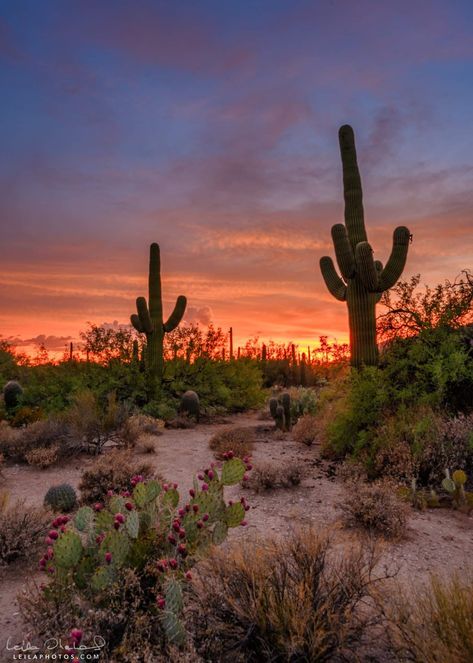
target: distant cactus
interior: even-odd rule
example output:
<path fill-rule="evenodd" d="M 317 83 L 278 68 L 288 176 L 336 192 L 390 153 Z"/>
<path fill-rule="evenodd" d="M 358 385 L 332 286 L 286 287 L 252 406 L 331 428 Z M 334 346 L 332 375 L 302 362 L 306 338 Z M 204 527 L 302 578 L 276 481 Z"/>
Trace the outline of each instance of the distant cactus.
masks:
<path fill-rule="evenodd" d="M 179 412 L 194 417 L 198 422 L 200 417 L 200 403 L 198 394 L 194 391 L 188 389 L 183 395 L 180 403 Z"/>
<path fill-rule="evenodd" d="M 347 302 L 349 319 L 351 360 L 352 366 L 376 365 L 378 361 L 378 350 L 376 338 L 376 322 L 375 307 L 383 292 L 393 287 L 400 277 L 405 265 L 410 237 L 410 231 L 402 225 L 394 230 L 392 252 L 384 268 L 381 262 L 373 259 L 373 250 L 367 240 L 364 218 L 361 181 L 358 168 L 353 129 L 346 124 L 339 129 L 339 139 L 342 162 L 345 205 L 345 224 L 335 224 L 331 231 L 337 260 L 342 278 L 337 274 L 332 259 L 326 256 L 321 258 L 320 263 L 321 273 L 330 292 L 336 299 Z"/>
<path fill-rule="evenodd" d="M 452 476 L 450 476 L 450 472 L 447 468 L 445 471 L 445 477 L 442 482 L 442 488 L 451 496 L 454 506 L 458 508 L 465 504 L 466 500 L 465 485 L 468 478 L 466 474 L 463 470 L 457 470 L 453 472 Z"/>
<path fill-rule="evenodd" d="M 16 381 L 13 380 L 6 383 L 3 389 L 3 393 L 5 406 L 8 411 L 15 409 L 18 405 L 23 392 L 21 385 Z"/>
<path fill-rule="evenodd" d="M 178 297 L 173 311 L 165 323 L 163 319 L 163 311 L 160 266 L 160 250 L 157 242 L 150 245 L 149 282 L 148 303 L 144 297 L 138 297 L 136 301 L 137 314 L 131 315 L 131 323 L 137 331 L 146 335 L 147 343 L 147 363 L 149 372 L 154 378 L 161 379 L 163 374 L 164 367 L 163 350 L 164 335 L 177 327 L 181 321 L 185 311 L 187 302 L 186 297 L 182 296 Z"/>
<path fill-rule="evenodd" d="M 69 512 L 73 510 L 77 503 L 77 497 L 74 488 L 68 484 L 62 484 L 56 486 L 50 487 L 45 496 L 44 500 L 44 504 L 51 507 L 55 511 Z"/>
<path fill-rule="evenodd" d="M 292 426 L 291 417 L 291 398 L 289 393 L 285 392 L 277 398 L 271 398 L 269 402 L 270 413 L 276 424 L 276 427 L 283 431 L 290 431 Z"/>

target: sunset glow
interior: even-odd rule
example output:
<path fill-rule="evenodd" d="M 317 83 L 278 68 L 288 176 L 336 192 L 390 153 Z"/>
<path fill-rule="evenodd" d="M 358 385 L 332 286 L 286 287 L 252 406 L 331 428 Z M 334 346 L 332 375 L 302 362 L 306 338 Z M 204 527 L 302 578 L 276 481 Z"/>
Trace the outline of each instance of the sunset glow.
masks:
<path fill-rule="evenodd" d="M 0 335 L 30 353 L 42 341 L 54 355 L 90 323 L 127 323 L 136 297 L 147 292 L 148 246 L 153 240 L 161 243 L 164 301 L 169 310 L 180 293 L 188 297 L 187 321 L 235 329 L 235 347 L 253 336 L 314 347 L 320 334 L 346 342 L 348 335 L 347 309 L 327 292 L 317 265 L 321 255 L 334 255 L 329 228 L 343 219 L 343 198 L 337 129 L 346 122 L 355 127 L 368 233 L 378 259 L 387 260 L 394 226 L 406 224 L 414 235 L 404 277 L 420 272 L 430 285 L 456 275 L 472 263 L 473 89 L 472 3 L 429 1 L 385 3 L 376 0 L 286 3 L 281 0 L 229 3 L 208 1 L 167 3 L 115 1 L 56 3 L 27 1 L 3 4 L 0 10 L 0 68 L 4 98 L 0 128 L 3 156 L 0 168 L 2 239 L 0 289 Z"/>

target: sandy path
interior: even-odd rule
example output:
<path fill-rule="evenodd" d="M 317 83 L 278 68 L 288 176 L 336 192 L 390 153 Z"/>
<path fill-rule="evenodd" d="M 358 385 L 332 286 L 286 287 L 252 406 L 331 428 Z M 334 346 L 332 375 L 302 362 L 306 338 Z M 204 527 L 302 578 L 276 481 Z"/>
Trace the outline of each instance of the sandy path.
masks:
<path fill-rule="evenodd" d="M 344 488 L 340 481 L 328 476 L 317 456 L 317 449 L 299 445 L 288 436 L 283 440 L 274 440 L 268 423 L 268 431 L 259 435 L 253 456 L 253 465 L 261 461 L 282 464 L 297 461 L 304 469 L 304 479 L 299 487 L 255 494 L 238 486 L 226 490 L 227 499 L 244 494 L 251 506 L 248 516 L 248 527 L 232 529 L 229 540 L 285 535 L 296 525 L 319 527 L 324 530 L 334 525 L 338 537 L 349 542 L 353 535 L 340 531 L 338 526 L 340 514 L 335 504 L 344 496 Z M 413 512 L 410 520 L 407 538 L 401 542 L 386 545 L 382 561 L 399 568 L 399 577 L 407 583 L 424 581 L 431 571 L 441 573 L 466 569 L 473 559 L 473 518 L 445 510 Z M 146 460 L 153 463 L 161 475 L 170 481 L 176 481 L 182 494 L 192 486 L 192 475 L 208 465 L 212 458 L 207 440 L 224 425 L 203 425 L 191 430 L 167 430 L 157 439 L 155 455 L 146 456 Z M 40 504 L 49 486 L 55 483 L 68 482 L 77 487 L 81 472 L 92 460 L 72 460 L 68 466 L 40 471 L 21 466 L 5 468 L 4 476 L 11 500 L 23 499 L 32 504 Z M 26 634 L 18 614 L 15 599 L 27 578 L 36 575 L 36 559 L 29 565 L 24 562 L 12 566 L 0 576 L 0 661 L 11 661 L 4 648 L 7 637 L 19 642 Z M 232 423 L 239 426 L 260 427 L 267 425 L 252 414 L 231 416 Z"/>

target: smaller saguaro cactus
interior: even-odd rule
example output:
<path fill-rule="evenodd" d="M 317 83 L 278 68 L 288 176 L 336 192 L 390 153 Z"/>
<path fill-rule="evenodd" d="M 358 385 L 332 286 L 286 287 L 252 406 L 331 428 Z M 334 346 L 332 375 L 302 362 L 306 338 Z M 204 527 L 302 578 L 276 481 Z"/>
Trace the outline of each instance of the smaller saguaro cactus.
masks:
<path fill-rule="evenodd" d="M 150 245 L 149 280 L 148 303 L 144 297 L 138 297 L 136 301 L 137 314 L 131 315 L 131 323 L 138 332 L 146 334 L 147 346 L 147 364 L 151 375 L 158 379 L 162 378 L 164 366 L 163 349 L 164 335 L 177 327 L 183 318 L 188 300 L 182 295 L 178 297 L 173 311 L 167 320 L 163 322 L 163 311 L 160 266 L 160 250 L 157 242 Z"/>
<path fill-rule="evenodd" d="M 195 418 L 198 423 L 200 416 L 200 403 L 198 394 L 194 391 L 188 389 L 183 395 L 180 403 L 179 412 Z"/>
<path fill-rule="evenodd" d="M 276 427 L 283 431 L 290 431 L 292 426 L 291 423 L 291 398 L 289 393 L 284 392 L 277 398 L 270 398 L 269 404 L 270 414 L 275 421 Z"/>
<path fill-rule="evenodd" d="M 77 503 L 77 497 L 74 488 L 68 484 L 62 484 L 50 487 L 45 496 L 44 500 L 44 504 L 50 507 L 55 511 L 59 511 L 68 512 L 73 510 Z"/>
<path fill-rule="evenodd" d="M 18 406 L 21 397 L 23 393 L 23 390 L 20 384 L 16 381 L 13 380 L 6 383 L 3 389 L 3 393 L 5 406 L 8 411 L 12 410 Z"/>

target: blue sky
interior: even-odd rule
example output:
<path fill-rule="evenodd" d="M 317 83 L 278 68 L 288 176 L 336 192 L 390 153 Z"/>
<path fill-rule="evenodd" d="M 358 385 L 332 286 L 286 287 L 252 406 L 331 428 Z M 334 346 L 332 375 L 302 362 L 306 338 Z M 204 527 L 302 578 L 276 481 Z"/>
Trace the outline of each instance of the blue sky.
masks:
<path fill-rule="evenodd" d="M 348 122 L 354 127 L 364 188 L 366 222 L 377 257 L 386 259 L 394 226 L 407 223 L 415 237 L 404 275 L 420 272 L 429 284 L 453 277 L 472 262 L 473 162 L 473 4 L 466 1 L 316 1 L 154 2 L 142 0 L 20 0 L 0 1 L 0 61 L 1 109 L 0 212 L 2 221 L 0 330 L 3 335 L 32 340 L 39 334 L 76 337 L 87 321 L 126 321 L 146 283 L 147 246 L 152 240 L 161 243 L 167 303 L 181 292 L 189 296 L 189 320 L 209 319 L 225 327 L 233 325 L 240 339 L 252 335 L 306 341 L 325 333 L 344 339 L 348 329 L 345 308 L 326 293 L 317 265 L 320 255 L 333 254 L 329 228 L 343 216 L 340 161 L 337 140 L 338 126 Z"/>

